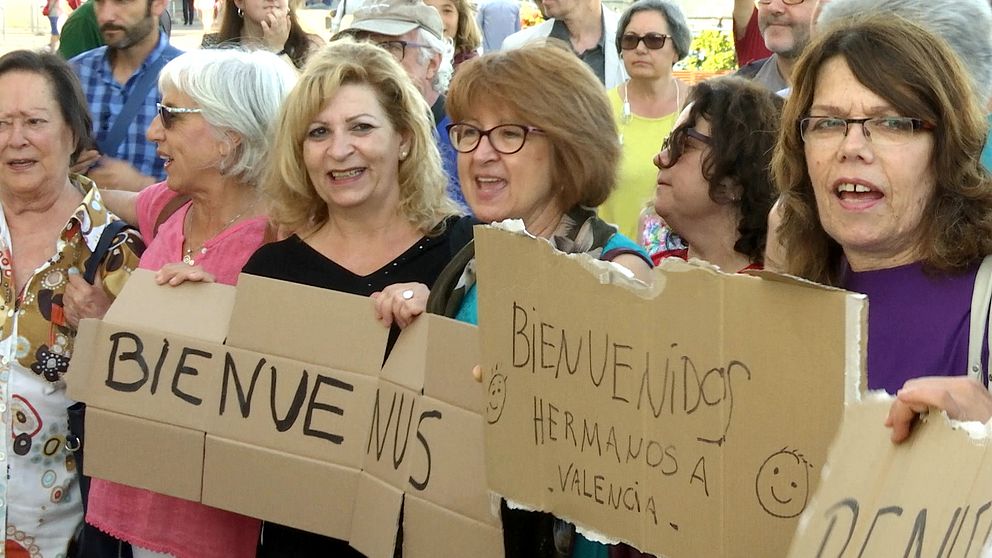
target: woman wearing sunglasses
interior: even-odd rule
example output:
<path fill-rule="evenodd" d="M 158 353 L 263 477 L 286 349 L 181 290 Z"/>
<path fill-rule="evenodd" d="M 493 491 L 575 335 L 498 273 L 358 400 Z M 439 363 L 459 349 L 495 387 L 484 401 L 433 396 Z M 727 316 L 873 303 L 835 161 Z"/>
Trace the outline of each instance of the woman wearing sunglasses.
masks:
<path fill-rule="evenodd" d="M 652 255 L 656 263 L 667 257 L 696 258 L 708 261 L 729 272 L 761 266 L 767 231 L 767 214 L 776 196 L 769 172 L 772 150 L 779 124 L 782 100 L 772 92 L 743 78 L 721 77 L 700 82 L 692 91 L 672 133 L 653 160 L 658 168 L 654 209 L 687 244 L 689 248 L 664 251 Z"/>
<path fill-rule="evenodd" d="M 163 102 L 146 135 L 158 145 L 158 153 L 166 162 L 167 180 L 136 193 L 114 192 L 106 202 L 127 220 L 137 225 L 148 245 L 138 267 L 158 271 L 158 282 L 174 285 L 189 280 L 234 284 L 245 261 L 268 238 L 267 204 L 257 186 L 272 144 L 272 128 L 282 102 L 296 81 L 296 72 L 271 52 L 225 49 L 193 52 L 176 58 L 163 67 L 159 79 Z M 85 556 L 118 556 L 116 547 L 106 554 L 106 532 L 132 545 L 136 558 L 161 552 L 179 558 L 255 557 L 260 522 L 256 520 L 196 503 L 93 478 L 91 485 L 83 552 Z"/>
<path fill-rule="evenodd" d="M 685 17 L 677 4 L 669 0 L 638 0 L 621 15 L 616 36 L 616 46 L 630 80 L 607 92 L 618 127 L 622 151 L 617 187 L 599 209 L 599 217 L 618 226 L 621 232 L 633 239 L 637 233 L 639 216 L 653 195 L 655 171 L 651 161 L 661 142 L 671 130 L 682 104 L 689 92 L 689 86 L 672 75 L 673 65 L 688 54 L 691 37 Z"/>

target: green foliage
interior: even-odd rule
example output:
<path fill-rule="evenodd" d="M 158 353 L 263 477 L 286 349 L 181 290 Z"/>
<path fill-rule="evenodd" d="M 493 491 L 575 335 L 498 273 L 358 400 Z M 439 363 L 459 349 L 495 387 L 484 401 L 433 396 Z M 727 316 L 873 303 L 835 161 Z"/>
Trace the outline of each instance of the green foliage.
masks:
<path fill-rule="evenodd" d="M 691 43 L 689 55 L 679 64 L 686 70 L 709 71 L 734 70 L 737 66 L 735 53 L 731 37 L 721 30 L 704 30 L 696 35 Z"/>

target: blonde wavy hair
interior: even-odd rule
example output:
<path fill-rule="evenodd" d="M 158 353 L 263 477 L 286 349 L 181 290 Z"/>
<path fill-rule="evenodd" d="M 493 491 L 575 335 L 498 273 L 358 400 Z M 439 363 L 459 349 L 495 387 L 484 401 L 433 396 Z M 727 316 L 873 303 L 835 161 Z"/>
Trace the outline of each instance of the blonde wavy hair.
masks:
<path fill-rule="evenodd" d="M 293 231 L 317 230 L 331 218 L 328 208 L 311 181 L 303 160 L 303 144 L 307 130 L 314 118 L 341 87 L 348 85 L 367 85 L 375 91 L 379 103 L 395 131 L 409 139 L 409 155 L 397 163 L 400 194 L 399 212 L 420 230 L 428 233 L 447 217 L 459 213 L 458 207 L 446 196 L 448 180 L 442 168 L 440 155 L 434 139 L 429 107 L 404 70 L 384 49 L 370 43 L 359 43 L 346 36 L 323 47 L 309 58 L 298 83 L 284 103 L 278 122 L 272 162 L 263 181 L 263 188 L 271 200 L 270 216 L 277 225 Z"/>

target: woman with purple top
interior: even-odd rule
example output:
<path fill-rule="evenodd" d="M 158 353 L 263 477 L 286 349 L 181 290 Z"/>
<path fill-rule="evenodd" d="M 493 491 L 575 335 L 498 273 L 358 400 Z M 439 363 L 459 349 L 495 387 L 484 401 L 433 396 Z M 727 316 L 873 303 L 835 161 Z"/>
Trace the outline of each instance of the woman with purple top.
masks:
<path fill-rule="evenodd" d="M 969 76 L 947 45 L 920 27 L 899 18 L 867 16 L 821 32 L 797 64 L 773 162 L 773 172 L 782 195 L 781 240 L 785 248 L 786 272 L 868 295 L 868 387 L 899 395 L 887 419 L 895 442 L 904 440 L 917 413 L 933 408 L 944 410 L 954 419 L 987 421 L 992 415 L 992 398 L 987 389 L 988 341 L 982 346 L 982 370 L 969 370 L 968 361 L 972 294 L 981 261 L 992 252 L 992 178 L 978 160 L 988 130 L 984 113 L 969 84 Z"/>

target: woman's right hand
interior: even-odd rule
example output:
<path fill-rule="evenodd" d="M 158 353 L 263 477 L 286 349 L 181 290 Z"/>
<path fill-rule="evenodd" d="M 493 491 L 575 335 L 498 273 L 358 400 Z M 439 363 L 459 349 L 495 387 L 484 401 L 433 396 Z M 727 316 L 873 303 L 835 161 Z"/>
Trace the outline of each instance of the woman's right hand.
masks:
<path fill-rule="evenodd" d="M 388 328 L 394 323 L 401 328 L 408 326 L 414 319 L 425 311 L 427 302 L 430 292 L 427 286 L 421 283 L 400 283 L 387 286 L 382 291 L 371 294 L 377 319 Z"/>
<path fill-rule="evenodd" d="M 899 391 L 884 424 L 892 429 L 891 440 L 895 443 L 900 443 L 908 438 L 918 415 L 932 409 L 946 412 L 949 418 L 961 421 L 976 421 L 985 422 L 992 418 L 992 395 L 986 387 L 974 379 L 966 376 L 952 377 L 924 377 L 908 380 Z"/>
<path fill-rule="evenodd" d="M 164 266 L 160 269 L 156 275 L 156 284 L 163 285 L 177 286 L 185 282 L 201 282 L 210 283 L 215 282 L 215 277 L 211 274 L 207 272 L 200 266 L 191 266 L 184 263 L 171 263 Z"/>
<path fill-rule="evenodd" d="M 290 32 L 291 25 L 288 11 L 280 8 L 278 8 L 273 11 L 266 14 L 265 18 L 260 23 L 263 35 L 262 40 L 267 48 L 276 53 L 283 51 Z"/>

